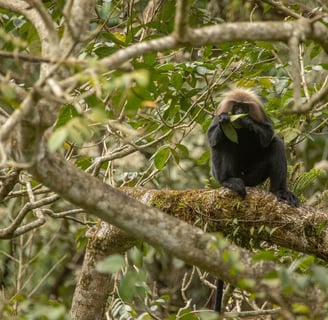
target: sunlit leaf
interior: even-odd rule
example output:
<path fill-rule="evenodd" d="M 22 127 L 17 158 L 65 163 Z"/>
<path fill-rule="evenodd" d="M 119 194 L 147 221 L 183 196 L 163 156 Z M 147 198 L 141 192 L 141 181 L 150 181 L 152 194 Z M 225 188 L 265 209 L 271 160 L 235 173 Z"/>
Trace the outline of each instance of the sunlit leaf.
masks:
<path fill-rule="evenodd" d="M 197 160 L 197 164 L 199 165 L 203 165 L 208 163 L 210 158 L 210 152 L 211 151 L 207 150 L 206 151 L 202 153 L 202 154 Z"/>
<path fill-rule="evenodd" d="M 159 71 L 169 71 L 174 70 L 174 65 L 170 63 L 165 64 L 161 65 L 156 69 Z"/>
<path fill-rule="evenodd" d="M 16 89 L 12 86 L 6 83 L 1 83 L 0 89 L 2 97 L 2 98 L 11 101 L 9 100 L 14 100 L 17 96 L 17 94 Z"/>
<path fill-rule="evenodd" d="M 156 153 L 153 157 L 153 161 L 155 166 L 158 170 L 162 170 L 166 164 L 170 157 L 171 153 L 171 151 L 169 147 L 165 147 L 156 152 Z"/>
<path fill-rule="evenodd" d="M 304 314 L 302 315 L 309 314 L 310 310 L 309 309 L 305 304 L 295 303 L 293 304 L 292 305 L 293 311 L 297 313 L 299 315 Z"/>
<path fill-rule="evenodd" d="M 68 135 L 68 131 L 67 128 L 63 127 L 56 129 L 50 136 L 48 142 L 48 149 L 50 153 L 54 152 L 60 148 L 64 143 Z"/>
<path fill-rule="evenodd" d="M 264 250 L 266 251 L 261 251 L 254 254 L 253 259 L 255 261 L 274 261 L 276 259 L 275 252 L 272 250 Z"/>

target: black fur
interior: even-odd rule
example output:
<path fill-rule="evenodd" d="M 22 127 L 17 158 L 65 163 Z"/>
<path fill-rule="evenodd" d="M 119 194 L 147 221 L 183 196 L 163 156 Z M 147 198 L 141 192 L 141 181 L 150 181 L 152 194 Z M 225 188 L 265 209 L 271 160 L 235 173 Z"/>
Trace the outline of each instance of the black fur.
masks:
<path fill-rule="evenodd" d="M 245 186 L 255 186 L 270 178 L 270 191 L 278 197 L 278 199 L 285 200 L 292 206 L 298 206 L 299 202 L 296 196 L 287 189 L 286 181 L 287 171 L 287 165 L 284 147 L 284 143 L 282 139 L 274 135 L 273 127 L 267 118 L 261 123 L 254 121 L 250 116 L 240 119 L 241 128 L 235 129 L 238 136 L 238 144 L 230 140 L 225 135 L 221 126 L 221 122 L 229 122 L 230 118 L 228 113 L 222 113 L 214 118 L 208 130 L 207 134 L 211 150 L 212 174 L 222 185 L 234 191 L 242 197 L 246 196 Z"/>
<path fill-rule="evenodd" d="M 255 186 L 263 182 L 268 178 L 270 179 L 270 191 L 277 196 L 278 199 L 284 200 L 290 205 L 294 207 L 299 205 L 299 201 L 295 195 L 289 191 L 286 184 L 287 166 L 284 144 L 283 140 L 278 137 L 274 136 L 274 131 L 271 123 L 265 114 L 262 107 L 257 99 L 253 99 L 254 94 L 247 91 L 242 91 L 242 94 L 231 92 L 225 100 L 223 105 L 224 113 L 219 109 L 210 126 L 207 132 L 208 139 L 211 150 L 212 174 L 219 183 L 235 192 L 242 197 L 246 197 L 246 191 L 245 186 Z M 235 114 L 245 113 L 249 115 L 238 120 L 238 125 L 235 129 L 238 136 L 238 143 L 233 142 L 224 134 L 221 124 L 230 122 L 230 117 L 228 112 Z M 223 281 L 218 280 L 217 295 L 215 310 L 220 312 L 221 306 Z M 261 119 L 252 119 L 253 114 L 261 115 Z M 247 102 L 244 101 L 247 96 Z"/>

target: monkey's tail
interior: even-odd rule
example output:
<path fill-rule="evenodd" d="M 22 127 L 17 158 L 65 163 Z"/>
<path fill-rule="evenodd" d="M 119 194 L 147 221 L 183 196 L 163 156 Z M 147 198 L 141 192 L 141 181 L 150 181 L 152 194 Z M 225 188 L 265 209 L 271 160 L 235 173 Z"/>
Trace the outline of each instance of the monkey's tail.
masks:
<path fill-rule="evenodd" d="M 215 311 L 219 313 L 221 312 L 222 304 L 223 292 L 223 288 L 224 282 L 222 280 L 218 279 L 216 285 L 217 288 L 216 293 L 215 307 Z"/>

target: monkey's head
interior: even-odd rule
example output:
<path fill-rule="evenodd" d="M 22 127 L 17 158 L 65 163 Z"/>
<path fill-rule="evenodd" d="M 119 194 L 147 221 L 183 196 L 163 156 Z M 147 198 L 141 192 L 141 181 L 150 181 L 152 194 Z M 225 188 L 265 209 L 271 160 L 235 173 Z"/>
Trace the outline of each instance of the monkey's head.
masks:
<path fill-rule="evenodd" d="M 254 120 L 262 124 L 266 119 L 265 112 L 264 114 L 263 106 L 259 98 L 256 94 L 251 91 L 246 89 L 236 88 L 226 93 L 223 97 L 223 99 L 217 109 L 215 114 L 218 115 L 231 112 L 233 114 L 248 114 Z"/>
<path fill-rule="evenodd" d="M 248 103 L 240 102 L 233 102 L 231 110 L 231 113 L 235 115 L 242 114 L 247 114 L 249 113 L 250 105 Z"/>

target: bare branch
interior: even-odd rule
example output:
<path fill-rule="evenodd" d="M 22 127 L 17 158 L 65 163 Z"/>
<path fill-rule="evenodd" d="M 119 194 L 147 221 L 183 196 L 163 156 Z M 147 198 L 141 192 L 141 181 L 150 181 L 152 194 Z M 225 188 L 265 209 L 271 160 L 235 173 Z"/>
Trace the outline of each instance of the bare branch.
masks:
<path fill-rule="evenodd" d="M 300 74 L 299 55 L 299 50 L 300 40 L 296 32 L 296 34 L 292 36 L 289 40 L 289 54 L 291 65 L 291 71 L 293 83 L 293 89 L 294 105 L 300 105 L 301 103 L 301 78 Z"/>
<path fill-rule="evenodd" d="M 6 141 L 17 124 L 30 113 L 33 109 L 35 105 L 35 102 L 34 91 L 30 92 L 21 105 L 21 107 L 15 110 L 8 120 L 6 122 L 0 129 L 0 143 L 2 143 Z"/>
<path fill-rule="evenodd" d="M 269 4 L 273 7 L 284 13 L 287 16 L 292 17 L 298 19 L 303 17 L 295 12 L 296 11 L 291 10 L 285 6 L 283 5 L 281 1 L 267 0 L 262 0 L 262 2 Z"/>
<path fill-rule="evenodd" d="M 4 200 L 5 198 L 14 187 L 18 181 L 20 171 L 22 171 L 19 169 L 14 169 L 12 173 L 9 174 L 5 177 L 1 177 L 2 183 L 0 189 L 0 202 Z"/>
<path fill-rule="evenodd" d="M 317 93 L 313 94 L 308 102 L 302 105 L 302 104 L 295 105 L 292 111 L 291 112 L 300 114 L 309 112 L 312 108 L 325 99 L 328 93 L 328 84 L 327 84 L 321 88 Z"/>
<path fill-rule="evenodd" d="M 283 41 L 288 42 L 290 38 L 294 36 L 296 30 L 301 36 L 302 40 L 308 39 L 312 39 L 321 44 L 324 49 L 328 52 L 328 33 L 326 28 L 319 22 L 312 24 L 310 20 L 302 19 L 296 21 L 286 22 L 246 22 L 226 23 L 218 25 L 200 28 L 191 30 L 189 34 L 189 40 L 186 44 L 198 46 L 209 44 L 215 44 L 230 41 L 240 41 L 244 40 L 249 41 Z M 100 65 L 111 69 L 116 68 L 131 59 L 148 53 L 177 48 L 183 46 L 172 36 L 168 36 L 158 39 L 134 44 L 129 47 L 119 50 L 110 56 L 99 61 Z"/>
<path fill-rule="evenodd" d="M 34 221 L 24 226 L 20 226 L 20 225 L 26 216 L 31 210 L 39 208 L 42 206 L 49 204 L 59 199 L 59 196 L 53 195 L 46 198 L 33 202 L 27 202 L 20 211 L 17 215 L 12 223 L 7 227 L 0 230 L 0 239 L 9 239 L 20 235 L 45 223 L 42 213 L 39 212 L 37 215 L 37 220 Z"/>
<path fill-rule="evenodd" d="M 88 29 L 89 25 L 89 21 L 94 9 L 96 4 L 96 0 L 73 0 L 67 2 L 64 9 L 64 13 L 66 26 L 63 36 L 60 42 L 60 47 L 62 51 L 62 56 L 67 56 L 71 54 L 75 54 L 79 51 L 84 39 L 83 37 L 86 33 Z"/>
<path fill-rule="evenodd" d="M 189 30 L 188 25 L 190 6 L 190 1 L 188 0 L 178 0 L 176 5 L 175 24 L 173 33 L 173 37 L 179 42 L 183 43 L 189 40 Z"/>

